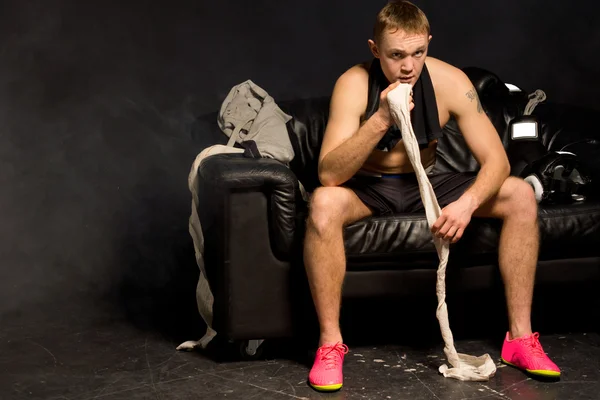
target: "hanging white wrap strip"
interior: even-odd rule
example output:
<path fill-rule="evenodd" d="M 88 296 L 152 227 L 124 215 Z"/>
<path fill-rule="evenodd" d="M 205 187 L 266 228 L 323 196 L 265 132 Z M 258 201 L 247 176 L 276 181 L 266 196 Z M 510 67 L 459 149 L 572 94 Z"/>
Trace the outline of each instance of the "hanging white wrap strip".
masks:
<path fill-rule="evenodd" d="M 433 235 L 433 239 L 440 261 L 437 272 L 437 280 L 436 289 L 438 300 L 438 305 L 436 315 L 440 325 L 441 332 L 445 345 L 444 351 L 451 367 L 444 364 L 439 367 L 439 371 L 445 376 L 465 381 L 486 381 L 496 373 L 496 366 L 488 353 L 478 357 L 459 353 L 458 354 L 454 346 L 452 333 L 449 326 L 447 307 L 445 300 L 445 275 L 449 254 L 449 242 Z M 419 186 L 421 198 L 425 208 L 427 220 L 430 228 L 440 216 L 441 211 L 433 189 L 421 162 L 420 151 L 410 120 L 409 101 L 412 88 L 410 84 L 401 84 L 387 94 L 391 114 L 401 132 L 405 147 L 411 163 L 416 174 Z"/>

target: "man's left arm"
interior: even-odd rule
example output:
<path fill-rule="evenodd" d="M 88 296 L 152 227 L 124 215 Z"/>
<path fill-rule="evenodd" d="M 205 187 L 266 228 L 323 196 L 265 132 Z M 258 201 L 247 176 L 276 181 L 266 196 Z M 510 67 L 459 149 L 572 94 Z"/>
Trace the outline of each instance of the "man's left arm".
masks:
<path fill-rule="evenodd" d="M 473 213 L 497 194 L 500 188 L 510 173 L 510 166 L 506 152 L 503 146 L 498 133 L 484 111 L 475 88 L 467 76 L 461 70 L 456 70 L 456 79 L 453 84 L 452 90 L 447 94 L 449 101 L 451 114 L 455 117 L 458 127 L 474 157 L 481 167 L 474 182 L 458 200 L 444 208 L 441 216 L 432 227 L 432 231 L 438 236 L 455 242 L 459 239 L 470 220 Z"/>

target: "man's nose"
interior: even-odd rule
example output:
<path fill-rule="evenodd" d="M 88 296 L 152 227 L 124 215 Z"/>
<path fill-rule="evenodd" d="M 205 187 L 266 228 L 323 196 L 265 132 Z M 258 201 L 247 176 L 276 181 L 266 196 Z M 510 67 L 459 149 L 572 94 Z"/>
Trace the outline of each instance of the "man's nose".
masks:
<path fill-rule="evenodd" d="M 404 73 L 408 73 L 412 72 L 414 65 L 413 61 L 410 57 L 402 61 L 401 67 L 401 71 Z"/>

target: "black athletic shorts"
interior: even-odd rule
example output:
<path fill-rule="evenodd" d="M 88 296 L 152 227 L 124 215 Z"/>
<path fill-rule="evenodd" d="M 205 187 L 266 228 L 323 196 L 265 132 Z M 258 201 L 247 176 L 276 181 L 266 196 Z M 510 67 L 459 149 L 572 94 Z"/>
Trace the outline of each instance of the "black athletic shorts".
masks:
<path fill-rule="evenodd" d="M 403 174 L 375 176 L 362 175 L 358 174 L 342 185 L 354 191 L 363 203 L 370 208 L 375 216 L 396 213 L 414 213 L 425 212 L 420 193 L 417 178 L 413 172 Z M 455 173 L 432 173 L 428 177 L 435 192 L 441 209 L 456 200 L 471 186 L 476 177 L 476 172 Z"/>

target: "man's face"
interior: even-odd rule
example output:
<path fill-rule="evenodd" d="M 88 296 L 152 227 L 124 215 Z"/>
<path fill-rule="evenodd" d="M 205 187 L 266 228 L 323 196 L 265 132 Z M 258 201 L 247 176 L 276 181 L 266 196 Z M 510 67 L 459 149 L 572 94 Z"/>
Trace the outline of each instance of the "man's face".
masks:
<path fill-rule="evenodd" d="M 421 34 L 408 34 L 403 31 L 399 30 L 387 30 L 382 36 L 380 43 L 375 44 L 371 39 L 369 45 L 375 57 L 380 59 L 381 66 L 384 73 L 390 83 L 397 81 L 414 85 L 418 79 L 423 68 L 426 58 L 428 46 L 431 39 L 431 35 Z"/>

